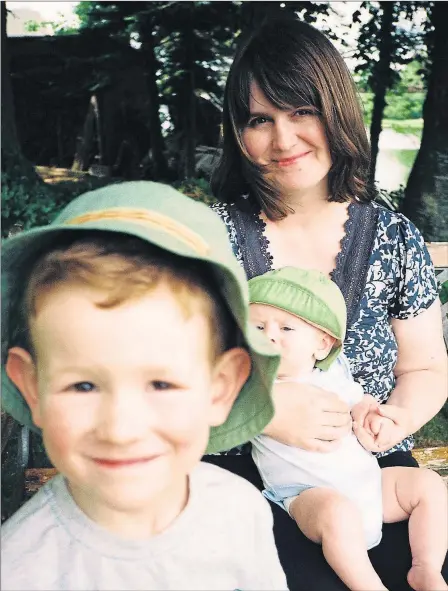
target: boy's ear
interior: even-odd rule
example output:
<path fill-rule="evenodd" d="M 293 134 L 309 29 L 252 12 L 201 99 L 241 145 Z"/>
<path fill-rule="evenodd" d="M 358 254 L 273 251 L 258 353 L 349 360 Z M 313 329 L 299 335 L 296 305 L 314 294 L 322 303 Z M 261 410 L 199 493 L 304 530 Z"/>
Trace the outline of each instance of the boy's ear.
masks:
<path fill-rule="evenodd" d="M 217 426 L 223 424 L 226 420 L 235 400 L 250 374 L 251 368 L 251 359 L 247 350 L 240 347 L 236 347 L 224 352 L 218 359 L 213 370 L 212 399 L 210 421 L 210 426 Z"/>
<path fill-rule="evenodd" d="M 33 360 L 30 354 L 24 349 L 20 347 L 13 347 L 8 351 L 8 355 L 5 367 L 8 376 L 21 393 L 30 408 L 33 420 L 36 426 L 41 427 L 40 411 L 38 393 L 36 368 Z"/>
<path fill-rule="evenodd" d="M 330 335 L 322 331 L 321 332 L 320 338 L 315 352 L 315 356 L 316 360 L 323 360 L 327 357 L 336 341 L 336 339 Z"/>

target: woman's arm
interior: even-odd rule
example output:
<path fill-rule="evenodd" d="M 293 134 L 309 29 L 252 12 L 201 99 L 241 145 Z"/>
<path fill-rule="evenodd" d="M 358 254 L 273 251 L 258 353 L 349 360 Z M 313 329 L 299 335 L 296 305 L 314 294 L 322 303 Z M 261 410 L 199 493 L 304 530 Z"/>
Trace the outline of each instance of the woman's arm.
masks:
<path fill-rule="evenodd" d="M 448 370 L 447 357 L 442 330 L 440 302 L 438 298 L 429 308 L 418 315 L 404 320 L 392 319 L 391 323 L 398 345 L 398 358 L 395 370 L 396 385 L 385 405 L 381 405 L 379 410 L 382 415 L 394 421 L 396 427 L 393 440 L 381 438 L 381 432 L 376 441 L 375 451 L 386 451 L 405 437 L 415 432 L 436 415 L 447 399 L 448 389 Z M 363 443 L 364 432 L 355 430 L 359 440 Z M 363 417 L 356 417 L 357 424 L 363 425 Z"/>
<path fill-rule="evenodd" d="M 403 320 L 392 319 L 392 326 L 398 345 L 398 358 L 395 370 L 396 385 L 387 403 L 405 409 L 409 414 L 408 431 L 413 433 L 430 420 L 441 408 L 447 399 L 448 389 L 448 376 L 447 353 L 443 338 L 440 301 L 438 297 L 429 308 L 417 316 Z"/>
<path fill-rule="evenodd" d="M 341 438 L 351 431 L 351 419 L 349 406 L 345 403 L 335 394 L 309 384 L 292 382 L 279 382 L 274 385 L 273 397 L 275 408 L 275 416 L 265 429 L 263 433 L 283 443 L 311 451 L 324 452 L 333 451 L 339 444 Z"/>

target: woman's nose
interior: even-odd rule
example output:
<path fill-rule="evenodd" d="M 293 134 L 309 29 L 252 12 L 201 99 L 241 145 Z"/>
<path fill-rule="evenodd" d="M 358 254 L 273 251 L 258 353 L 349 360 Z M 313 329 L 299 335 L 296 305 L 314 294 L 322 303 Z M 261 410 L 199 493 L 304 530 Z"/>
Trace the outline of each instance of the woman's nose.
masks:
<path fill-rule="evenodd" d="M 274 127 L 274 136 L 273 140 L 274 148 L 280 151 L 285 152 L 289 150 L 294 146 L 297 141 L 297 131 L 296 127 L 293 122 L 287 120 L 282 118 L 276 121 Z"/>

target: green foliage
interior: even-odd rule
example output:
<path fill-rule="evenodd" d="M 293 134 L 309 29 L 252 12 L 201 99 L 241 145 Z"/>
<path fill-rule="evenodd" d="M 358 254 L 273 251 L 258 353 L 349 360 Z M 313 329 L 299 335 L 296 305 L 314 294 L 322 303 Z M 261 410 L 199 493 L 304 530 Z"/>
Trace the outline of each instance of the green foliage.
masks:
<path fill-rule="evenodd" d="M 419 447 L 424 447 L 446 445 L 448 444 L 448 403 L 446 403 L 439 413 L 430 421 L 425 425 L 414 435 L 416 444 Z"/>
<path fill-rule="evenodd" d="M 217 201 L 211 192 L 209 182 L 204 179 L 185 179 L 185 180 L 174 182 L 172 186 L 184 194 L 197 201 L 199 201 L 207 205 L 211 205 Z"/>
<path fill-rule="evenodd" d="M 2 187 L 1 191 L 2 203 L 1 219 L 2 223 L 2 234 L 3 238 L 20 231 L 29 229 L 36 226 L 45 225 L 52 221 L 65 205 L 78 195 L 110 183 L 110 179 L 85 176 L 83 180 L 75 182 L 70 181 L 51 186 L 43 182 L 29 182 L 26 178 L 18 176 L 9 172 L 2 172 L 1 177 Z"/>
<path fill-rule="evenodd" d="M 385 119 L 401 121 L 410 120 L 421 120 L 422 116 L 423 103 L 425 98 L 425 92 L 417 92 L 398 94 L 395 92 L 390 91 L 386 93 L 386 106 L 384 112 Z M 370 124 L 373 106 L 374 92 L 360 92 L 360 97 L 364 113 L 365 122 Z"/>
<path fill-rule="evenodd" d="M 448 280 L 443 283 L 442 283 L 439 294 L 440 299 L 443 305 L 447 303 L 448 303 Z"/>
<path fill-rule="evenodd" d="M 418 119 L 422 117 L 422 111 L 425 94 L 424 92 L 416 92 L 401 94 L 397 94 L 394 92 L 390 92 L 386 94 L 386 100 L 387 104 L 384 113 L 384 117 L 388 119 L 402 120 L 411 119 Z"/>
<path fill-rule="evenodd" d="M 394 150 L 394 155 L 401 164 L 406 167 L 407 170 L 410 171 L 414 163 L 417 154 L 417 150 L 409 149 L 403 150 Z"/>
<path fill-rule="evenodd" d="M 382 124 L 382 129 L 392 128 L 396 133 L 404 134 L 413 135 L 421 139 L 423 128 L 423 119 L 409 119 L 399 120 L 383 119 Z"/>
<path fill-rule="evenodd" d="M 7 171 L 1 171 L 1 181 L 2 209 L 1 213 L 2 227 L 2 237 L 7 236 L 11 233 L 37 225 L 46 224 L 53 218 L 57 210 L 57 205 L 55 197 L 49 187 L 43 183 L 25 176 L 18 165 Z"/>
<path fill-rule="evenodd" d="M 418 55 L 423 64 L 426 51 L 423 30 L 415 25 L 413 18 L 420 5 L 428 5 L 428 2 L 392 2 L 392 31 L 386 31 L 382 29 L 382 20 L 385 7 L 385 2 L 374 2 L 364 1 L 358 10 L 354 12 L 352 17 L 353 23 L 361 23 L 360 32 L 355 57 L 359 60 L 355 70 L 364 91 L 368 88 L 374 92 L 378 86 L 385 84 L 386 88 L 391 89 L 394 85 L 412 83 L 420 76 L 419 85 L 422 84 L 420 69 L 421 62 L 412 66 L 408 74 L 408 79 L 401 81 L 403 71 L 400 66 L 411 63 Z M 387 45 L 387 62 L 381 63 L 380 53 Z M 371 16 L 363 23 L 361 17 L 366 10 Z M 403 27 L 402 23 L 406 20 L 409 26 Z"/>

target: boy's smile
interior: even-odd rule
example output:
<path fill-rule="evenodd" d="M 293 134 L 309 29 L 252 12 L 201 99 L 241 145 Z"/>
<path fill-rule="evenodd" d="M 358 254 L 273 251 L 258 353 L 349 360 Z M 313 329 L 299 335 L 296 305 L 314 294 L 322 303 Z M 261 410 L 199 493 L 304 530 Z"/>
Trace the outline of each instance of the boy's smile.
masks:
<path fill-rule="evenodd" d="M 203 455 L 208 441 L 209 427 L 225 419 L 227 411 L 217 410 L 213 398 L 215 380 L 212 359 L 209 320 L 200 303 L 193 301 L 188 314 L 167 285 L 159 285 L 147 295 L 104 310 L 96 305 L 102 301 L 102 293 L 72 285 L 56 289 L 44 297 L 36 318 L 31 321 L 31 331 L 36 350 L 38 401 L 33 410 L 33 419 L 42 429 L 48 454 L 54 465 L 67 477 L 72 494 L 80 507 L 92 518 L 107 527 L 114 519 L 111 515 L 131 513 L 142 518 L 156 515 L 168 503 L 182 509 L 188 499 L 188 474 Z"/>

